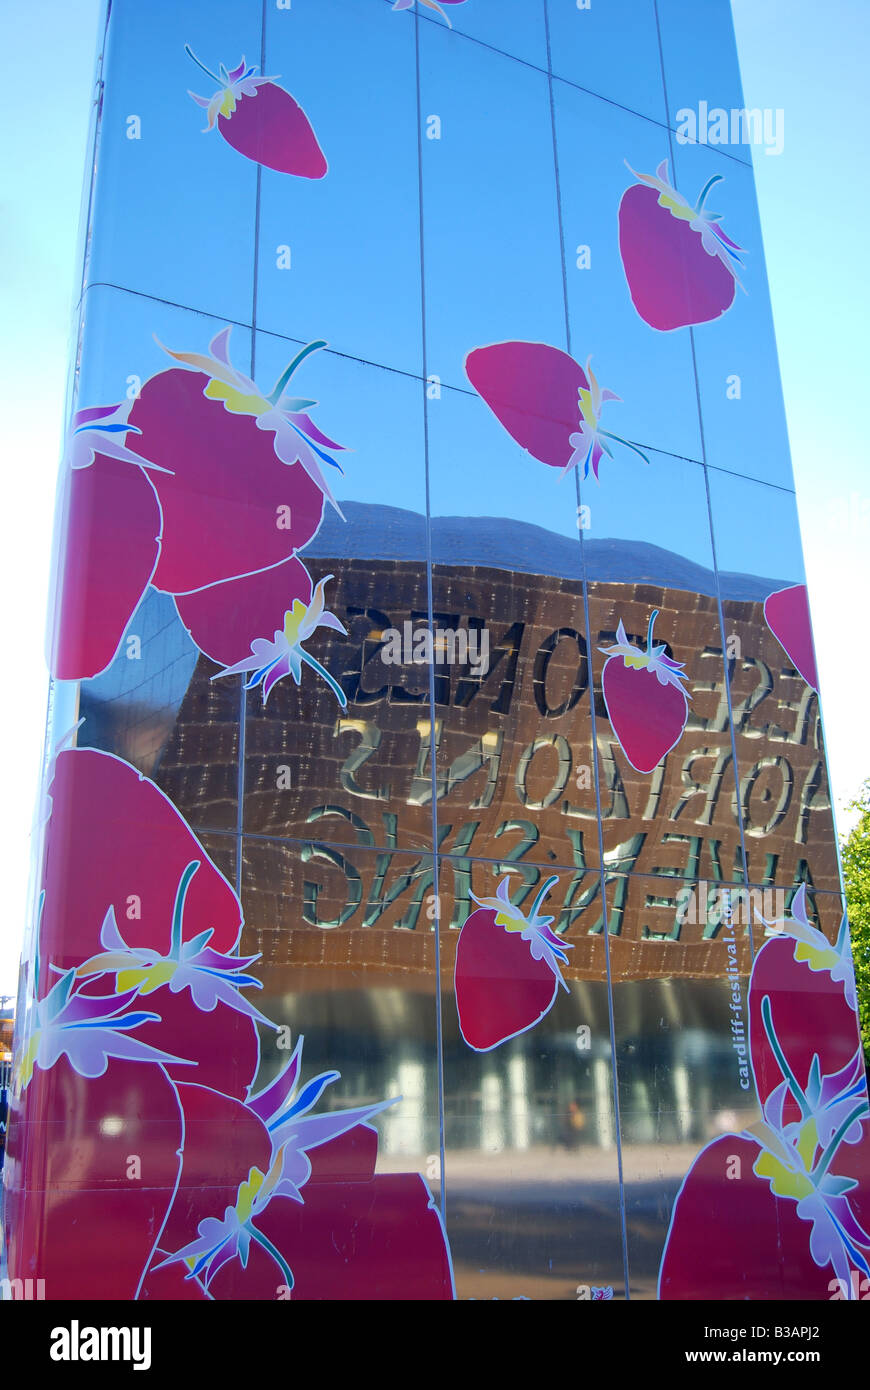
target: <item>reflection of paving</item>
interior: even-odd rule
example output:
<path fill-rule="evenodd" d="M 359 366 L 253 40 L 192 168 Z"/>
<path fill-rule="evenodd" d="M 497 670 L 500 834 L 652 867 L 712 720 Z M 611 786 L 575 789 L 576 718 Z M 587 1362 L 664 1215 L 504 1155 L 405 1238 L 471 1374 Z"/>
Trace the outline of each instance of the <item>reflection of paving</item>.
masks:
<path fill-rule="evenodd" d="M 612 1285 L 615 1298 L 624 1297 L 621 1237 L 619 1221 L 616 1152 L 589 1145 L 572 1150 L 540 1146 L 520 1151 L 452 1151 L 447 1154 L 448 1228 L 459 1298 L 578 1300 L 578 1287 Z M 631 1298 L 654 1299 L 659 1264 L 675 1195 L 701 1145 L 667 1145 L 639 1144 L 623 1149 Z M 379 1162 L 379 1171 L 426 1171 L 427 1156 L 388 1156 Z"/>
<path fill-rule="evenodd" d="M 605 1149 L 592 1145 L 581 1145 L 574 1150 L 538 1145 L 524 1150 L 448 1150 L 446 1160 L 449 1192 L 492 1191 L 494 1184 L 501 1185 L 517 1200 L 536 1200 L 545 1193 L 557 1201 L 559 1196 L 552 1190 L 593 1183 L 617 1184 L 617 1160 L 615 1148 Z M 623 1169 L 626 1182 L 681 1181 L 702 1146 L 703 1141 L 697 1143 L 658 1145 L 651 1143 L 623 1146 Z M 378 1172 L 426 1171 L 430 1156 L 392 1154 L 379 1156 Z"/>

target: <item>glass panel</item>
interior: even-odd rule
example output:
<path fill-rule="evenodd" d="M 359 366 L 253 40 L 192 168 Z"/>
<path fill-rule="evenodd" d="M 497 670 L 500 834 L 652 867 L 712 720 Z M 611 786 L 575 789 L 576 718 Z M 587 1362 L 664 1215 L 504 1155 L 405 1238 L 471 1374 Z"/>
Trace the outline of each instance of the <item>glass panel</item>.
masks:
<path fill-rule="evenodd" d="M 647 246 L 649 209 L 627 226 L 626 221 L 637 183 L 631 171 L 652 175 L 668 154 L 667 134 L 660 127 L 558 82 L 554 88 L 572 354 L 583 364 L 591 354 L 591 367 L 602 387 L 616 393 L 622 403 L 604 401 L 602 425 L 642 444 L 700 461 L 702 455 L 691 344 L 686 333 L 658 332 L 641 315 L 634 302 L 652 277 L 657 285 L 658 269 Z M 594 195 L 590 193 L 590 131 L 594 131 Z M 571 21 L 582 27 L 590 15 L 579 14 Z"/>
<path fill-rule="evenodd" d="M 602 459 L 600 485 L 589 479 L 581 484 L 584 513 L 583 545 L 589 593 L 592 667 L 595 673 L 603 829 L 606 861 L 613 870 L 743 879 L 743 868 L 723 655 L 704 471 L 699 465 L 648 452 L 649 462 L 615 444 L 613 460 Z"/>
<path fill-rule="evenodd" d="M 428 373 L 453 386 L 466 387 L 465 357 L 475 346 L 512 339 L 558 343 L 565 329 L 554 167 L 540 152 L 553 149 L 547 76 L 475 43 L 459 43 L 443 25 L 420 25 L 425 284 Z"/>
<path fill-rule="evenodd" d="M 471 371 L 484 397 L 446 389 L 428 407 L 434 622 L 444 641 L 445 664 L 435 666 L 435 710 L 438 745 L 438 818 L 441 849 L 447 851 L 457 841 L 476 856 L 495 859 L 522 857 L 538 862 L 585 865 L 598 862 L 588 697 L 588 677 L 576 495 L 572 480 L 516 444 L 501 419 L 523 434 L 523 420 L 547 424 L 533 392 L 519 423 L 501 409 L 502 395 L 511 388 L 500 362 L 511 349 L 535 359 L 535 345 L 507 344 L 477 353 Z M 580 370 L 554 348 L 543 348 L 571 372 Z M 451 659 L 450 633 L 455 633 L 457 660 Z"/>
<path fill-rule="evenodd" d="M 546 37 L 544 15 L 542 0 L 473 0 L 466 4 L 464 0 L 448 0 L 443 12 L 449 19 L 456 33 L 465 35 L 542 68 L 547 68 Z M 421 4 L 417 6 L 420 18 L 438 22 Z"/>
<path fill-rule="evenodd" d="M 706 0 L 702 6 L 691 0 L 655 0 L 669 110 L 669 125 L 680 127 L 677 113 L 684 108 L 692 108 L 697 114 L 702 101 L 709 112 L 719 108 L 743 108 L 743 97 L 729 0 Z M 751 154 L 744 148 L 732 152 L 751 164 Z"/>
<path fill-rule="evenodd" d="M 818 698 L 818 686 L 794 494 L 711 471 L 711 496 L 726 629 L 731 655 L 728 663 L 750 880 L 762 884 L 793 876 L 794 882 L 806 881 L 823 890 L 837 890 L 838 865 Z M 758 537 L 764 535 L 764 553 L 759 558 Z M 765 575 L 756 575 L 762 559 Z"/>
<path fill-rule="evenodd" d="M 245 836 L 242 896 L 245 913 L 244 950 L 262 952 L 264 988 L 257 1005 L 284 1029 L 263 1046 L 260 1081 L 267 1083 L 286 1061 L 287 1036 L 305 1039 L 305 1067 L 312 1077 L 327 1069 L 341 1072 L 320 1108 L 343 1109 L 399 1097 L 401 1101 L 372 1119 L 380 1132 L 379 1172 L 423 1172 L 438 1189 L 440 1170 L 429 1160 L 439 1154 L 436 1005 L 435 905 L 432 857 L 334 848 L 325 844 Z"/>
<path fill-rule="evenodd" d="M 238 857 L 237 852 L 238 840 L 236 836 L 227 834 L 204 833 L 200 838 L 203 845 L 212 860 L 220 872 L 228 882 L 236 886 L 236 877 Z"/>
<path fill-rule="evenodd" d="M 349 452 L 332 451 L 345 473 L 326 467 L 341 513 L 327 503 L 320 528 L 288 569 L 287 589 L 279 569 L 255 577 L 250 588 L 267 596 L 260 630 L 248 633 L 248 641 L 271 637 L 291 603 L 304 566 L 314 585 L 325 580 L 325 606 L 346 630 L 321 628 L 302 647 L 320 668 L 304 665 L 299 685 L 286 678 L 267 691 L 265 681 L 247 694 L 245 832 L 302 836 L 314 833 L 330 842 L 432 849 L 429 749 L 429 669 L 402 658 L 406 622 L 414 631 L 428 621 L 422 386 L 419 381 L 326 351 L 313 354 L 298 369 L 298 390 L 318 399 L 317 422 Z M 275 379 L 298 348 L 287 340 L 258 335 L 258 372 Z"/>
<path fill-rule="evenodd" d="M 793 481 L 775 340 L 752 171 L 716 148 L 675 145 L 676 185 L 693 206 L 711 179 L 719 180 L 706 195 L 703 208 L 722 215 L 718 226 L 740 249 L 737 261 L 724 249 L 721 258 L 706 257 L 726 284 L 731 278 L 721 267 L 722 259 L 733 268 L 737 278 L 715 307 L 723 309 L 730 295 L 732 303 L 717 319 L 696 325 L 693 333 L 707 464 L 789 488 Z"/>
<path fill-rule="evenodd" d="M 566 0 L 547 0 L 550 28 L 554 73 L 586 89 L 656 121 L 665 122 L 665 106 L 662 87 L 654 0 L 609 0 L 605 5 L 592 0 L 579 4 Z"/>
<path fill-rule="evenodd" d="M 298 0 L 291 10 L 266 7 L 266 48 L 268 71 L 283 74 L 312 120 L 330 170 L 324 179 L 290 178 L 275 170 L 263 169 L 259 212 L 258 327 L 308 340 L 325 337 L 336 350 L 413 373 L 420 370 L 421 353 L 417 119 L 414 25 L 406 16 L 393 14 L 386 4 L 362 4 L 355 0 L 326 5 Z"/>
<path fill-rule="evenodd" d="M 444 1216 L 461 1299 L 642 1299 L 663 1298 L 825 1298 L 845 1255 L 794 1202 L 798 1156 L 816 1193 L 820 1168 L 849 1182 L 865 1100 L 801 553 L 748 146 L 684 143 L 683 118 L 742 106 L 726 0 L 405 0 L 304 0 L 260 7 L 189 0 L 180 14 L 112 0 L 88 274 L 73 374 L 76 414 L 61 475 L 47 775 L 42 791 L 18 1055 L 28 1073 L 11 1106 L 9 1271 L 50 1270 L 46 1296 L 254 1298 L 442 1298 L 454 1294 Z M 257 1173 L 278 1177 L 258 1192 L 250 1251 L 202 1248 Z M 191 1244 L 204 1259 L 191 1281 L 183 1264 Z M 267 73 L 225 70 L 243 53 Z M 800 1125 L 785 1177 L 775 1164 Z"/>
<path fill-rule="evenodd" d="M 180 7 L 143 8 L 132 0 L 112 4 L 105 63 L 110 79 L 104 87 L 92 242 L 86 282 L 118 285 L 241 322 L 251 322 L 252 307 L 257 166 L 222 138 L 222 118 L 206 133 L 208 112 L 197 108 L 189 89 L 209 99 L 222 87 L 218 64 L 234 68 L 244 53 L 252 63 L 259 62 L 262 32 L 259 10 L 195 0 Z M 202 72 L 184 51 L 188 44 L 213 75 Z"/>
<path fill-rule="evenodd" d="M 755 577 L 755 587 L 765 595 L 784 584 L 803 583 L 805 578 L 796 500 L 793 492 L 710 470 L 710 491 L 717 562 L 724 594 L 741 577 Z M 759 544 L 759 537 L 763 537 L 763 548 Z M 760 578 L 759 569 L 767 578 Z"/>
<path fill-rule="evenodd" d="M 236 509 L 248 497 L 249 524 L 256 532 L 260 497 L 249 467 L 241 477 L 234 445 L 239 427 L 219 402 L 199 404 L 206 377 L 173 362 L 159 344 L 175 351 L 204 353 L 222 325 L 216 320 L 101 286 L 86 293 L 84 342 L 77 403 L 80 412 L 117 404 L 129 431 L 101 428 L 101 419 L 87 420 L 79 436 L 80 465 L 67 472 L 60 504 L 71 530 L 58 561 L 65 601 L 56 616 L 54 668 L 71 677 L 83 676 L 79 697 L 79 744 L 118 754 L 158 783 L 193 827 L 235 830 L 237 817 L 239 679 L 212 682 L 215 666 L 200 654 L 177 610 L 175 592 L 225 571 L 258 565 L 260 551 L 255 537 L 245 560 L 228 534 L 240 529 Z M 250 335 L 236 326 L 232 336 L 232 356 L 242 371 L 250 371 Z M 205 490 L 201 469 L 205 459 L 210 489 L 216 486 L 215 451 L 224 449 L 224 480 L 231 502 Z M 122 440 L 122 459 L 106 453 Z M 183 411 L 189 435 L 177 428 Z M 270 515 L 267 536 L 275 529 Z"/>
<path fill-rule="evenodd" d="M 724 1136 L 735 1136 L 759 1118 L 748 1065 L 747 1020 L 748 974 L 751 962 L 746 926 L 739 924 L 732 930 L 718 920 L 717 894 L 710 893 L 710 917 L 684 927 L 678 941 L 663 935 L 636 948 L 629 979 L 620 969 L 621 951 L 613 952 L 616 971 L 613 988 L 628 1253 L 631 1298 L 656 1299 L 659 1273 L 678 1192 L 700 1151 L 713 1140 L 723 1144 L 722 1171 L 723 1180 L 730 1150 Z M 641 921 L 653 923 L 671 889 L 665 882 L 633 876 L 626 892 L 632 932 Z M 680 1297 L 703 1297 L 701 1285 L 694 1294 L 684 1284 Z M 622 890 L 614 882 L 609 889 L 613 902 Z"/>
<path fill-rule="evenodd" d="M 841 907 L 835 894 L 798 894 L 780 891 L 777 905 L 759 904 L 758 895 L 733 893 L 723 904 L 722 924 L 713 931 L 703 972 L 690 969 L 691 979 L 661 981 L 646 1024 L 629 992 L 615 984 L 615 1004 L 624 1034 L 619 1058 L 631 1056 L 636 1077 L 646 1056 L 657 1059 L 656 1078 L 659 1103 L 670 1093 L 672 1110 L 661 1107 L 655 1125 L 658 1144 L 651 1163 L 643 1154 L 643 1101 L 620 1070 L 630 1254 L 633 1269 L 646 1267 L 653 1280 L 655 1248 L 645 1250 L 635 1212 L 658 1225 L 657 1245 L 669 1213 L 651 1210 L 649 1178 L 668 1176 L 670 1218 L 660 1271 L 660 1296 L 665 1299 L 729 1299 L 739 1290 L 744 1299 L 822 1299 L 836 1295 L 830 1258 L 841 1254 L 840 1237 L 822 1259 L 813 1237 L 818 1225 L 798 1195 L 834 1171 L 848 1191 L 860 1161 L 844 1137 L 867 1103 L 847 966 L 835 942 Z M 754 960 L 748 962 L 746 916 L 753 918 Z M 668 943 L 662 958 L 663 972 L 674 948 Z M 848 1203 L 839 1208 L 841 1218 L 850 1221 Z M 758 915 L 778 919 L 765 929 Z M 670 1196 L 686 1166 L 676 1198 Z M 787 1180 L 783 1156 L 790 1147 Z M 636 1144 L 630 1138 L 633 1124 L 638 1126 Z"/>
<path fill-rule="evenodd" d="M 496 925 L 496 910 L 471 902 L 444 937 L 442 977 L 456 973 L 444 996 L 445 1137 L 448 1226 L 459 1298 L 539 1298 L 574 1300 L 602 1296 L 625 1297 L 605 957 L 598 874 L 591 873 L 557 883 L 540 908 L 565 946 L 561 989 L 546 960 L 533 960 L 525 939 Z M 477 899 L 485 901 L 495 892 L 503 867 L 471 860 L 465 874 Z M 545 875 L 523 869 L 525 887 L 511 879 L 514 911 L 530 919 Z M 443 904 L 442 924 L 448 920 L 449 900 Z"/>

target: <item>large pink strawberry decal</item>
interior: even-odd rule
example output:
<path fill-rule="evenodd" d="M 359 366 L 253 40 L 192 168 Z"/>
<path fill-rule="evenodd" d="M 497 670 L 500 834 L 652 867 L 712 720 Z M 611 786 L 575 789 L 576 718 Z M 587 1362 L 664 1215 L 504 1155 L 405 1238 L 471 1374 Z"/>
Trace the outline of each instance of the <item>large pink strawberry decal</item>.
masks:
<path fill-rule="evenodd" d="M 159 553 L 161 517 L 158 499 L 143 469 L 98 453 L 90 467 L 65 471 L 62 480 L 63 543 L 57 558 L 57 591 L 49 666 L 58 680 L 93 678 L 111 665 L 128 622 L 152 576 Z"/>
<path fill-rule="evenodd" d="M 117 1056 L 106 1036 L 109 1053 L 102 1075 L 84 1074 L 62 1053 L 49 1068 L 34 1067 L 29 1084 L 13 1098 L 6 1170 L 5 1253 L 11 1278 L 44 1278 L 46 1297 L 53 1300 L 133 1300 L 162 1221 L 172 1202 L 180 1168 L 184 1129 L 177 1093 L 162 1068 L 145 1054 L 132 1060 Z M 115 1042 L 138 1037 L 129 1012 L 116 1021 Z M 94 1037 L 98 1030 L 81 1022 L 64 1030 L 66 1038 Z M 139 1182 L 127 1181 L 131 1154 L 140 1156 L 142 1177 Z"/>
<path fill-rule="evenodd" d="M 234 1299 L 317 1298 L 453 1298 L 454 1288 L 444 1228 L 428 1188 L 418 1173 L 376 1173 L 378 1134 L 368 1121 L 401 1098 L 318 1109 L 321 1095 L 341 1075 L 332 1069 L 304 1079 L 301 1035 L 280 1074 L 260 1085 L 258 1025 L 277 1029 L 251 1002 L 253 957 L 240 954 L 241 902 L 166 797 L 130 765 L 92 749 L 60 750 L 49 787 L 39 915 L 22 983 L 12 1100 L 4 1237 L 11 1279 L 44 1279 L 45 1297 L 111 1299 L 212 1297 Z"/>
<path fill-rule="evenodd" d="M 764 604 L 764 616 L 769 628 L 797 670 L 810 687 L 818 693 L 819 683 L 811 627 L 807 588 L 803 585 L 794 585 L 769 595 Z"/>
<path fill-rule="evenodd" d="M 622 620 L 618 624 L 616 645 L 598 649 L 608 657 L 602 671 L 602 686 L 608 717 L 618 741 L 631 765 L 642 773 L 650 773 L 677 743 L 684 731 L 688 716 L 687 695 L 681 683 L 687 679 L 683 673 L 683 665 L 666 656 L 664 644 L 653 644 L 653 629 L 659 610 L 654 610 L 649 620 L 646 651 L 629 642 Z"/>
<path fill-rule="evenodd" d="M 274 685 L 287 675 L 300 685 L 303 664 L 308 665 L 328 684 L 343 708 L 348 704 L 344 692 L 325 667 L 302 646 L 322 626 L 346 634 L 343 624 L 325 608 L 325 587 L 332 575 L 321 578 L 315 585 L 302 561 L 295 556 L 281 565 L 228 583 L 218 584 L 176 599 L 177 609 L 194 642 L 204 654 L 224 667 L 212 679 L 239 673 L 249 674 L 246 690 L 262 683 L 264 706 Z"/>
<path fill-rule="evenodd" d="M 115 970 L 117 992 L 139 987 L 146 1010 L 160 1015 L 160 1021 L 143 1020 L 134 1037 L 157 1048 L 197 1063 L 197 1080 L 232 1092 L 249 1084 L 257 1065 L 258 1046 L 249 1003 L 251 981 L 245 970 L 251 959 L 237 955 L 242 922 L 239 901 L 175 808 L 158 788 L 121 759 L 90 749 L 64 749 L 57 754 L 49 790 L 50 814 L 45 831 L 44 904 L 39 926 L 39 959 L 52 964 L 43 971 L 43 984 L 58 970 L 71 972 L 78 995 L 106 995 Z M 198 1008 L 196 1029 L 190 1034 L 187 1013 L 194 1002 Z"/>
<path fill-rule="evenodd" d="M 61 475 L 61 545 L 55 561 L 55 603 L 49 654 L 50 668 L 57 679 L 81 679 L 96 676 L 111 664 L 126 626 L 152 576 L 159 553 L 162 524 L 160 505 L 145 468 L 158 472 L 126 444 L 126 436 L 137 437 L 127 418 L 132 402 L 93 408 L 77 411 L 71 423 Z"/>
<path fill-rule="evenodd" d="M 308 355 L 326 345 L 320 341 L 305 346 L 289 364 L 268 396 L 232 365 L 229 355 L 229 327 L 212 339 L 209 354 L 168 351 L 182 365 L 151 377 L 143 386 L 128 419 L 139 432 L 135 447 L 145 460 L 161 465 L 159 497 L 163 516 L 163 538 L 153 586 L 173 594 L 188 593 L 214 583 L 267 568 L 286 560 L 313 537 L 321 522 L 325 496 L 341 515 L 323 468 L 341 469 L 328 451 L 343 448 L 320 431 L 308 413 L 316 402 L 291 396 L 287 387 L 293 374 Z"/>
<path fill-rule="evenodd" d="M 713 1139 L 696 1158 L 676 1197 L 661 1267 L 659 1291 L 661 1299 L 854 1300 L 866 1297 L 870 1273 L 870 1110 L 856 1008 L 855 982 L 845 918 L 835 944 L 810 922 L 804 883 L 795 894 L 790 916 L 764 925 L 776 934 L 756 951 L 749 988 L 749 1052 L 759 1115 L 741 1132 Z M 737 1022 L 736 1038 L 744 1038 L 743 1023 Z"/>
<path fill-rule="evenodd" d="M 705 202 L 710 190 L 723 176 L 715 175 L 707 183 L 693 207 L 667 180 L 668 160 L 659 165 L 655 175 L 631 173 L 640 181 L 626 191 L 619 206 L 619 248 L 632 300 L 640 316 L 653 328 L 662 332 L 719 319 L 732 305 L 738 283 L 736 269 L 743 252 L 719 226 L 720 215 L 706 211 Z"/>
<path fill-rule="evenodd" d="M 547 879 L 539 890 L 528 917 L 508 897 L 508 876 L 500 882 L 495 898 L 479 898 L 471 894 L 478 907 L 464 922 L 457 944 L 454 980 L 460 1029 L 465 1042 L 476 1051 L 487 1051 L 535 1026 L 551 1009 L 560 985 L 567 991 L 558 963 L 566 963 L 569 945 L 549 929 L 553 918 L 538 915 L 547 893 L 558 880 L 555 876 Z"/>
<path fill-rule="evenodd" d="M 309 413 L 317 402 L 289 394 L 292 374 L 311 353 L 327 345 L 319 340 L 299 350 L 268 396 L 229 361 L 229 327 L 214 337 L 209 354 L 168 352 L 180 365 L 148 379 L 133 403 L 81 410 L 75 415 L 67 442 L 55 584 L 56 598 L 50 657 L 52 673 L 59 679 L 88 679 L 110 666 L 127 625 L 149 583 L 167 593 L 182 596 L 284 565 L 313 537 L 321 524 L 325 499 L 342 515 L 325 473 L 342 469 L 330 452 L 344 449 L 320 430 Z M 237 598 L 230 603 L 223 596 L 203 606 L 235 625 L 246 622 Z M 252 620 L 248 622 L 246 639 L 222 665 L 241 660 L 264 630 Z M 307 594 L 289 592 L 282 616 L 299 597 L 306 607 L 312 598 L 310 583 Z M 266 581 L 261 597 L 272 611 L 274 596 Z"/>
<path fill-rule="evenodd" d="M 221 63 L 218 75 L 206 67 L 195 55 L 188 44 L 184 51 L 219 87 L 209 99 L 189 91 L 191 98 L 208 112 L 207 132 L 216 127 L 226 142 L 247 158 L 273 170 L 311 179 L 322 179 L 327 171 L 327 163 L 307 115 L 291 94 L 278 85 L 275 77 L 256 76 L 257 67 L 247 65 L 244 57 L 236 68 L 229 70 Z"/>
<path fill-rule="evenodd" d="M 644 453 L 628 441 L 600 427 L 600 414 L 604 403 L 621 400 L 613 391 L 601 388 L 587 361 L 585 370 L 567 352 L 543 343 L 508 341 L 475 349 L 467 355 L 465 366 L 470 382 L 515 441 L 539 460 L 564 472 L 579 466 L 585 478 L 591 470 L 597 481 L 602 456 L 613 457 L 608 441 L 620 443 L 650 462 Z"/>

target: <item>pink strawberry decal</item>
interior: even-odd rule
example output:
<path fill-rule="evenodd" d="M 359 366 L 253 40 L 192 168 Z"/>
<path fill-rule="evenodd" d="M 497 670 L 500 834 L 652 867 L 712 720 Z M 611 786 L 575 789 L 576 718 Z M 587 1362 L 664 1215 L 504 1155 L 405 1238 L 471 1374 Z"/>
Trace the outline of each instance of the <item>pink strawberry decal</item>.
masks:
<path fill-rule="evenodd" d="M 613 391 L 601 388 L 587 360 L 585 371 L 566 351 L 542 343 L 508 341 L 475 349 L 467 355 L 465 366 L 468 379 L 512 438 L 535 458 L 565 473 L 579 466 L 585 479 L 591 470 L 597 481 L 602 456 L 613 457 L 609 441 L 620 443 L 650 462 L 643 452 L 628 441 L 600 427 L 600 414 L 604 403 L 621 400 Z"/>
<path fill-rule="evenodd" d="M 341 1077 L 332 1069 L 304 1078 L 301 1035 L 277 1077 L 261 1078 L 258 1025 L 277 1029 L 251 1002 L 254 957 L 241 955 L 242 903 L 165 795 L 129 763 L 90 749 L 60 750 L 49 782 L 38 915 L 23 976 L 6 1174 L 4 1244 L 11 1279 L 43 1278 L 48 1296 L 85 1299 L 194 1298 L 274 1300 L 277 1293 L 303 1299 L 450 1299 L 454 1295 L 449 1246 L 430 1191 L 419 1173 L 377 1173 L 378 1134 L 368 1121 L 401 1098 L 318 1109 L 323 1090 Z M 139 1173 L 130 1172 L 131 1154 L 142 1164 Z"/>
<path fill-rule="evenodd" d="M 348 701 L 342 689 L 323 665 L 302 646 L 322 626 L 346 635 L 346 629 L 336 616 L 325 609 L 325 587 L 332 574 L 320 579 L 315 586 L 304 564 L 296 557 L 275 568 L 223 584 L 218 584 L 176 599 L 176 607 L 195 644 L 209 657 L 224 667 L 212 679 L 240 673 L 250 674 L 245 689 L 262 684 L 264 706 L 275 683 L 290 675 L 297 685 L 301 684 L 302 664 L 308 665 L 327 683 L 344 709 Z"/>
<path fill-rule="evenodd" d="M 207 654 L 227 666 L 249 655 L 252 641 L 282 625 L 298 599 L 306 610 L 314 597 L 311 580 L 300 563 L 301 589 L 283 576 L 280 616 L 277 612 L 276 587 L 267 579 L 250 587 L 251 612 L 241 609 L 242 594 L 227 598 L 227 584 L 287 565 L 319 530 L 326 500 L 342 515 L 325 473 L 342 469 L 331 453 L 344 448 L 321 431 L 308 413 L 318 403 L 290 395 L 290 380 L 302 361 L 327 344 L 319 340 L 299 350 L 268 396 L 230 362 L 228 327 L 214 337 L 208 354 L 166 351 L 181 364 L 147 379 L 134 402 L 77 411 L 69 433 L 63 478 L 61 541 L 55 569 L 56 609 L 50 655 L 52 673 L 59 679 L 88 679 L 107 669 L 114 659 L 126 627 L 148 585 L 180 598 L 215 586 L 219 591 L 186 614 L 208 630 Z M 232 655 L 215 656 L 214 631 L 222 624 L 227 629 L 222 642 Z M 274 615 L 266 628 L 259 626 L 262 610 Z M 309 636 L 312 613 L 300 621 Z"/>
<path fill-rule="evenodd" d="M 148 379 L 130 411 L 130 425 L 138 428 L 137 452 L 169 471 L 160 474 L 164 487 L 158 494 L 163 515 L 163 538 L 153 586 L 173 594 L 188 593 L 214 583 L 270 567 L 289 558 L 313 537 L 322 519 L 324 497 L 341 513 L 322 469 L 342 469 L 327 451 L 343 448 L 320 431 L 307 412 L 317 403 L 289 395 L 289 381 L 304 359 L 327 345 L 320 340 L 304 347 L 289 364 L 268 396 L 232 365 L 229 355 L 230 328 L 223 329 L 211 342 L 209 354 L 166 351 L 182 365 Z"/>
<path fill-rule="evenodd" d="M 224 140 L 244 156 L 261 165 L 276 171 L 311 179 L 322 179 L 327 172 L 327 163 L 308 117 L 289 92 L 277 85 L 276 77 L 256 77 L 257 67 L 247 65 L 245 59 L 232 71 L 220 64 L 218 75 L 212 72 L 195 55 L 189 45 L 185 45 L 185 52 L 219 87 L 209 99 L 189 91 L 191 98 L 208 112 L 207 132 L 216 127 Z"/>
<path fill-rule="evenodd" d="M 476 1051 L 487 1051 L 535 1026 L 548 1013 L 554 1002 L 560 985 L 567 991 L 558 963 L 567 963 L 566 949 L 571 947 L 549 929 L 553 918 L 537 915 L 548 893 L 558 880 L 556 876 L 548 878 L 539 890 L 528 917 L 508 897 L 508 876 L 500 882 L 495 898 L 481 898 L 471 895 L 479 906 L 464 922 L 457 944 L 454 980 L 460 1029 L 465 1042 Z"/>
<path fill-rule="evenodd" d="M 736 269 L 743 253 L 719 226 L 720 216 L 704 209 L 708 193 L 723 176 L 715 175 L 706 183 L 694 207 L 667 182 L 668 160 L 659 165 L 655 175 L 639 174 L 627 166 L 639 181 L 625 192 L 619 206 L 619 248 L 632 301 L 644 322 L 661 332 L 718 319 L 732 306 L 738 281 Z"/>
<path fill-rule="evenodd" d="M 421 0 L 421 3 L 430 9 L 437 11 L 445 20 L 449 27 L 452 27 L 450 19 L 442 8 L 442 4 L 451 5 L 465 4 L 466 0 L 441 0 L 441 4 L 436 0 Z M 391 9 L 395 11 L 406 10 L 412 8 L 415 0 L 396 0 Z"/>
<path fill-rule="evenodd" d="M 764 616 L 769 628 L 797 670 L 809 686 L 818 693 L 819 685 L 812 635 L 807 588 L 803 585 L 795 585 L 769 595 L 764 604 Z"/>
<path fill-rule="evenodd" d="M 95 677 L 111 665 L 128 622 L 154 572 L 159 553 L 162 520 L 159 502 L 144 467 L 129 461 L 138 457 L 121 445 L 112 454 L 89 450 L 89 462 L 83 466 L 73 465 L 63 470 L 61 512 L 65 542 L 57 557 L 56 604 L 51 641 L 50 668 L 58 680 Z M 100 448 L 98 429 L 88 429 L 94 448 Z M 75 416 L 73 441 L 83 437 L 75 433 L 80 416 Z"/>
<path fill-rule="evenodd" d="M 616 645 L 598 649 L 608 657 L 602 671 L 602 687 L 609 720 L 619 743 L 632 767 L 645 774 L 651 772 L 677 743 L 684 732 L 688 716 L 687 694 L 681 683 L 687 679 L 683 672 L 683 665 L 666 656 L 664 644 L 653 645 L 653 629 L 659 610 L 654 610 L 649 619 L 646 651 L 629 643 L 622 620 L 618 624 Z"/>

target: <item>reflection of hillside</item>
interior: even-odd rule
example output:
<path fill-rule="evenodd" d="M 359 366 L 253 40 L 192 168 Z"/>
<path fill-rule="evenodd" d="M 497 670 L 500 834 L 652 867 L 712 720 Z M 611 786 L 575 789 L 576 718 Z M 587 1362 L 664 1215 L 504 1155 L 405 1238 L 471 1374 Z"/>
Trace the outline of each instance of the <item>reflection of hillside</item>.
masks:
<path fill-rule="evenodd" d="M 131 620 L 112 669 L 82 684 L 81 713 L 86 721 L 80 745 L 111 748 L 151 776 L 173 732 L 173 726 L 196 664 L 197 655 L 169 596 L 149 589 Z M 531 524 L 503 518 L 435 517 L 430 522 L 433 564 L 448 566 L 480 566 L 581 581 L 583 572 L 578 542 Z M 330 568 L 340 568 L 342 561 L 359 560 L 420 563 L 426 552 L 426 522 L 422 515 L 397 508 L 349 501 L 342 503 L 346 523 L 327 507 L 320 531 L 304 552 L 307 559 L 328 558 Z M 716 593 L 712 571 L 666 549 L 646 542 L 585 538 L 584 547 L 587 576 L 597 582 L 656 583 L 708 596 Z M 720 572 L 722 598 L 757 601 L 785 582 Z M 130 657 L 129 637 L 139 637 L 142 658 Z M 380 585 L 373 585 L 368 601 L 384 602 Z"/>
<path fill-rule="evenodd" d="M 556 534 L 536 525 L 502 517 L 437 516 L 430 519 L 431 558 L 435 565 L 490 568 L 581 580 L 584 562 L 588 578 L 603 582 L 654 583 L 713 596 L 716 592 L 714 574 L 707 568 L 665 548 L 646 542 L 584 536 L 583 557 L 576 539 Z M 424 516 L 398 508 L 347 501 L 342 503 L 346 524 L 329 508 L 317 535 L 305 550 L 311 558 L 391 560 L 396 561 L 418 559 L 426 554 L 426 528 Z M 762 600 L 771 590 L 784 586 L 782 581 L 720 571 L 720 587 L 723 598 Z"/>

